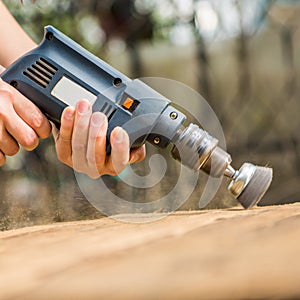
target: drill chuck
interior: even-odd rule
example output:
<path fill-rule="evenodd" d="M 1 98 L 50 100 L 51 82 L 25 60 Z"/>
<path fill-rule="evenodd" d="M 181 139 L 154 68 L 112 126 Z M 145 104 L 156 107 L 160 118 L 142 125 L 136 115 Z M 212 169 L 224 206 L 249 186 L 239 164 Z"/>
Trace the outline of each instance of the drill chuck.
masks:
<path fill-rule="evenodd" d="M 194 170 L 201 170 L 214 177 L 219 177 L 223 176 L 226 169 L 231 162 L 231 158 L 229 154 L 216 145 L 218 145 L 218 140 L 196 125 L 191 123 L 188 127 L 178 130 L 173 140 L 174 146 L 171 152 L 172 157 L 179 161 L 183 164 Z"/>

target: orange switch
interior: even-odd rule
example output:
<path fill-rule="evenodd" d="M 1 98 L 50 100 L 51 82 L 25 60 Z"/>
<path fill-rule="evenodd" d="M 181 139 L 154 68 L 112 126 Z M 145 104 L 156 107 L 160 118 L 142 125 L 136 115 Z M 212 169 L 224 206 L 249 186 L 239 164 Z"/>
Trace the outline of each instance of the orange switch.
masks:
<path fill-rule="evenodd" d="M 134 102 L 134 100 L 128 97 L 128 99 L 127 97 L 123 104 L 123 107 L 129 110 L 133 104 Z"/>

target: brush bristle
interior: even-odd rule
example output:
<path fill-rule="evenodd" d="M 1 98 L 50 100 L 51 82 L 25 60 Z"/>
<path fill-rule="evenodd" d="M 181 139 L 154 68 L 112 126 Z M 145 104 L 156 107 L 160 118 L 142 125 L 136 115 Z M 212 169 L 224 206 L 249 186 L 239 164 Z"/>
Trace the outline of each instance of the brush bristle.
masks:
<path fill-rule="evenodd" d="M 256 166 L 256 169 L 249 182 L 237 199 L 240 202 L 245 209 L 250 208 L 257 204 L 262 198 L 268 189 L 272 181 L 273 176 L 273 172 L 272 168 Z"/>

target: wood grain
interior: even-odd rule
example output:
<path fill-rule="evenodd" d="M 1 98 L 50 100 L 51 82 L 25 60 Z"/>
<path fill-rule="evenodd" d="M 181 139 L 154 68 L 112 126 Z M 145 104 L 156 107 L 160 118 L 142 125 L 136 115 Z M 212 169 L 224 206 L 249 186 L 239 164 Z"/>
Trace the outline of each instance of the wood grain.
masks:
<path fill-rule="evenodd" d="M 183 299 L 255 299 L 268 298 L 283 299 L 300 297 L 300 203 L 289 205 L 258 208 L 250 210 L 235 209 L 227 210 L 211 210 L 195 212 L 178 212 L 155 222 L 143 224 L 122 223 L 111 218 L 80 222 L 62 223 L 19 229 L 0 233 L 0 299 Z"/>

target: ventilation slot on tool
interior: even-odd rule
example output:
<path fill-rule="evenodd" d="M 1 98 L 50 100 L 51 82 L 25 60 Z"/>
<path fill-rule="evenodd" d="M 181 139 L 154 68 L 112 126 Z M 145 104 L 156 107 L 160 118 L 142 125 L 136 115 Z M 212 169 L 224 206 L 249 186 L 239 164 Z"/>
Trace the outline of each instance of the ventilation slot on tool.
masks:
<path fill-rule="evenodd" d="M 110 119 L 116 110 L 112 105 L 106 102 L 105 102 L 101 108 L 100 111 L 106 115 L 108 119 Z"/>
<path fill-rule="evenodd" d="M 42 58 L 41 58 L 33 64 L 24 71 L 23 74 L 39 85 L 44 88 L 46 88 L 58 70 L 58 69 L 46 60 Z"/>

